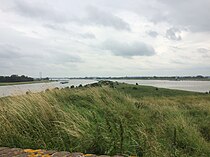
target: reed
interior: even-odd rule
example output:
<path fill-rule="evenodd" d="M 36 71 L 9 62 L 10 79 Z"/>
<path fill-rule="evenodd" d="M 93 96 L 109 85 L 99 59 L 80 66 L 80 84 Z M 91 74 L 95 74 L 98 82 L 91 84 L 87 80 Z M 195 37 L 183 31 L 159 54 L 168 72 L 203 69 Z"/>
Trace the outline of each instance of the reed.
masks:
<path fill-rule="evenodd" d="M 134 85 L 138 89 L 133 89 L 133 85 L 122 84 L 112 84 L 111 87 L 102 83 L 100 86 L 92 87 L 69 88 L 57 90 L 49 90 L 39 93 L 30 93 L 26 95 L 0 98 L 0 146 L 40 149 L 49 149 L 75 151 L 79 151 L 84 153 L 107 154 L 111 155 L 116 154 L 146 156 L 150 157 L 153 156 L 210 156 L 210 96 L 198 93 L 169 90 L 159 88 L 158 90 L 152 87 L 147 87 Z M 151 90 L 154 93 L 146 93 Z M 176 93 L 173 95 L 168 95 L 171 93 Z"/>

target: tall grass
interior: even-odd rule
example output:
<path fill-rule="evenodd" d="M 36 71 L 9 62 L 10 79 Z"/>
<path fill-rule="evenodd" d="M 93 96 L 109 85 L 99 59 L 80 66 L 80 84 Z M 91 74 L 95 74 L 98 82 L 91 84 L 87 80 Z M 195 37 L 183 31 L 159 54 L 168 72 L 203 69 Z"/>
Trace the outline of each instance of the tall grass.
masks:
<path fill-rule="evenodd" d="M 0 146 L 18 147 L 25 148 L 36 148 L 76 151 L 87 153 L 104 154 L 117 154 L 145 156 L 203 156 L 210 156 L 210 96 L 195 94 L 188 94 L 184 96 L 179 95 L 175 97 L 169 96 L 156 97 L 152 96 L 142 97 L 137 97 L 137 93 L 128 92 L 125 86 L 123 92 L 118 88 L 113 89 L 106 86 L 100 87 L 85 87 L 73 89 L 52 90 L 45 92 L 20 96 L 0 98 Z"/>

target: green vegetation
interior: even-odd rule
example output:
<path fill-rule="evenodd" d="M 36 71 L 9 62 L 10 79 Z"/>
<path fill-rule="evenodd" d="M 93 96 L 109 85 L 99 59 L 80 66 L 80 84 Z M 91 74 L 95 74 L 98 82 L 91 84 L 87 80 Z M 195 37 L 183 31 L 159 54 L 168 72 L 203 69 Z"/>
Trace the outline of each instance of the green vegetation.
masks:
<path fill-rule="evenodd" d="M 164 88 L 160 88 L 148 86 L 144 86 L 132 85 L 124 83 L 118 85 L 117 86 L 115 82 L 115 85 L 114 85 L 117 90 L 125 93 L 131 95 L 131 96 L 136 98 L 149 97 L 166 97 L 189 96 L 194 96 L 203 95 L 203 93 L 193 92 L 186 91 L 180 90 L 173 90 Z"/>
<path fill-rule="evenodd" d="M 0 98 L 0 146 L 16 147 L 37 149 L 38 148 L 77 151 L 85 153 L 108 154 L 112 155 L 116 154 L 146 156 L 150 157 L 189 156 L 210 156 L 210 95 L 192 92 L 164 89 L 145 86 L 121 84 L 110 82 L 100 82 L 100 83 L 77 88 L 71 88 L 48 90 L 44 92 L 20 96 Z"/>
<path fill-rule="evenodd" d="M 20 76 L 16 75 L 13 75 L 9 76 L 0 76 L 0 86 L 14 85 L 25 84 L 40 83 L 46 83 L 50 81 L 48 77 L 40 79 L 36 79 L 23 75 Z"/>
<path fill-rule="evenodd" d="M 0 76 L 0 82 L 24 82 L 33 81 L 34 79 L 30 77 L 23 75 L 20 76 L 16 75 L 13 75 L 9 76 Z"/>

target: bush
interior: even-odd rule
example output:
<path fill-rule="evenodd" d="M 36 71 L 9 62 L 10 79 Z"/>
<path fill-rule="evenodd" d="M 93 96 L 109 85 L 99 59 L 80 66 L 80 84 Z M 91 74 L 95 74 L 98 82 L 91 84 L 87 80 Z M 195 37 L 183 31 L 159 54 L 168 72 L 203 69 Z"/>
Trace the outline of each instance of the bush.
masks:
<path fill-rule="evenodd" d="M 59 88 L 57 87 L 55 87 L 54 90 L 59 90 Z"/>
<path fill-rule="evenodd" d="M 31 91 L 27 91 L 26 93 L 27 95 L 33 93 Z"/>
<path fill-rule="evenodd" d="M 51 89 L 46 89 L 45 92 L 49 92 L 50 90 Z"/>
<path fill-rule="evenodd" d="M 139 88 L 139 91 L 134 91 L 132 87 L 138 88 L 134 85 L 123 85 L 124 90 L 122 88 L 112 89 L 108 86 L 89 88 L 79 88 L 76 90 L 52 90 L 46 93 L 33 93 L 28 95 L 0 98 L 0 146 L 41 149 L 65 150 L 73 152 L 78 151 L 86 153 L 105 154 L 111 155 L 120 154 L 127 156 L 131 155 L 148 157 L 157 156 L 209 156 L 210 152 L 209 145 L 209 141 L 210 102 L 209 95 L 202 94 L 198 95 L 191 92 L 186 92 L 192 95 L 174 95 L 178 92 L 183 93 L 183 91 L 167 90 L 167 92 L 174 93 L 169 97 L 163 97 L 161 93 L 161 97 L 155 97 L 144 93 L 143 89 L 148 92 L 159 93 L 162 92 L 162 88 L 157 92 L 151 87 Z M 136 97 L 138 94 L 145 94 L 141 97 Z M 176 129 L 176 135 L 175 137 L 174 128 Z"/>

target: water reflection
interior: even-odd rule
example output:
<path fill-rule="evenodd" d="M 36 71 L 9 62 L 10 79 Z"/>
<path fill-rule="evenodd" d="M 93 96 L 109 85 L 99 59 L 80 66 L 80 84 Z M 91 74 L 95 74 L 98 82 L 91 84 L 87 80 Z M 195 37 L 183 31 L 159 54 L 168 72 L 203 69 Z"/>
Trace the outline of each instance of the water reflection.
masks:
<path fill-rule="evenodd" d="M 84 85 L 92 83 L 97 82 L 96 80 L 78 79 L 72 79 L 67 81 L 69 82 L 61 85 L 60 81 L 56 82 L 42 83 L 29 84 L 15 85 L 4 86 L 0 86 L 0 97 L 16 95 L 19 95 L 24 94 L 28 91 L 35 92 L 39 92 L 43 91 L 47 89 L 51 89 L 56 87 L 60 88 L 64 88 L 72 85 L 77 86 L 81 84 Z"/>

